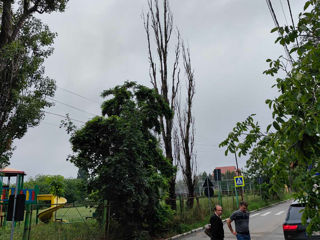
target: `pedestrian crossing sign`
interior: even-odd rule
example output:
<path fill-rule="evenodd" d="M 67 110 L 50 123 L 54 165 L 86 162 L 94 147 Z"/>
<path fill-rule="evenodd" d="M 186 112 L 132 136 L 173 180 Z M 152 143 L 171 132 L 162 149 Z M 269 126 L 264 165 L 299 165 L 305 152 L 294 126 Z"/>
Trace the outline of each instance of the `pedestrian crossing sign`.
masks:
<path fill-rule="evenodd" d="M 234 177 L 235 188 L 236 187 L 244 187 L 245 185 L 243 176 L 238 176 Z"/>

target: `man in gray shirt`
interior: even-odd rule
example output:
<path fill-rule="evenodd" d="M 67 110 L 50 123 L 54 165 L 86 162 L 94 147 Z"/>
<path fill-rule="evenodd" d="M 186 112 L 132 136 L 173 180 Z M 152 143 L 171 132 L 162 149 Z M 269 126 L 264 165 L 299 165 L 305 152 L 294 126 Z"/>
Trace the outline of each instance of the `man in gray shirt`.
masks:
<path fill-rule="evenodd" d="M 232 215 L 227 220 L 227 224 L 232 234 L 236 236 L 237 238 L 237 240 L 251 240 L 249 230 L 249 212 L 247 212 L 247 210 L 248 204 L 245 202 L 240 202 L 240 205 L 239 210 L 236 211 L 232 213 Z M 231 223 L 233 221 L 235 221 L 235 225 L 236 231 L 233 230 Z"/>

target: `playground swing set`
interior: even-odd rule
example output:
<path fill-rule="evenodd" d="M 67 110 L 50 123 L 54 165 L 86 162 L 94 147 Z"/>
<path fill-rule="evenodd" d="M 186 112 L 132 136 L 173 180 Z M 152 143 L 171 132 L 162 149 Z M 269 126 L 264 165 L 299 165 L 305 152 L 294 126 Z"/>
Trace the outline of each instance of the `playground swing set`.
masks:
<path fill-rule="evenodd" d="M 8 221 L 11 221 L 11 229 L 10 240 L 14 239 L 13 238 L 14 230 L 16 223 L 24 220 L 24 228 L 22 240 L 30 239 L 30 235 L 32 215 L 32 205 L 36 205 L 36 212 L 37 216 L 36 219 L 36 223 L 38 223 L 38 219 L 45 223 L 56 220 L 53 217 L 53 213 L 64 206 L 68 201 L 64 198 L 55 196 L 51 194 L 39 194 L 39 189 L 36 185 L 35 189 L 23 189 L 24 176 L 26 175 L 24 171 L 22 171 L 10 168 L 0 169 L 0 227 L 6 227 Z M 39 213 L 38 204 L 39 201 L 50 201 L 51 205 L 49 208 L 45 209 Z M 12 187 L 13 184 L 11 182 L 12 178 L 16 178 L 15 187 Z"/>

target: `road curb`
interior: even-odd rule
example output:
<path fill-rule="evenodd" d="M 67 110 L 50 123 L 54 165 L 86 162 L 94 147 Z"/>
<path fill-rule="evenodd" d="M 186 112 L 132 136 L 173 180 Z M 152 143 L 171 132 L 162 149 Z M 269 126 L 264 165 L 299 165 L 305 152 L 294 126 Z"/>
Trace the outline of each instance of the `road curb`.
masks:
<path fill-rule="evenodd" d="M 192 230 L 175 236 L 165 239 L 166 240 L 175 240 L 188 235 L 193 233 L 198 232 L 202 230 L 204 230 L 205 226 L 201 227 L 198 227 L 200 228 L 194 229 Z M 250 213 L 252 213 L 263 210 L 264 209 L 266 209 L 274 206 L 279 205 L 286 202 L 291 201 L 293 201 L 290 199 L 288 200 L 284 200 L 267 206 L 254 210 L 250 211 Z M 226 222 L 227 219 L 223 219 L 222 222 Z"/>

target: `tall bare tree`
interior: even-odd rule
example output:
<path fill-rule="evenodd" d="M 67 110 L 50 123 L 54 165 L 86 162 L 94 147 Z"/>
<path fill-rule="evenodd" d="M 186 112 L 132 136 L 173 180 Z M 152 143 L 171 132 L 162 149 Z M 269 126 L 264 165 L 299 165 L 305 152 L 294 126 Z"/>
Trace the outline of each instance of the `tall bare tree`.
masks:
<path fill-rule="evenodd" d="M 190 53 L 189 49 L 184 47 L 186 46 L 182 42 L 182 48 L 183 64 L 186 76 L 186 83 L 187 91 L 186 102 L 182 103 L 181 99 L 177 98 L 175 103 L 176 107 L 177 122 L 177 126 L 174 131 L 174 147 L 175 151 L 174 153 L 182 172 L 184 181 L 187 186 L 188 191 L 188 195 L 187 206 L 192 209 L 193 206 L 195 194 L 196 174 L 197 170 L 196 155 L 194 148 L 195 136 L 195 119 L 192 112 L 194 93 L 195 95 L 195 87 L 194 74 L 191 63 Z M 183 108 L 181 107 L 183 103 Z"/>
<path fill-rule="evenodd" d="M 159 94 L 163 96 L 166 101 L 173 111 L 175 110 L 175 101 L 179 87 L 179 77 L 180 37 L 179 30 L 176 34 L 176 39 L 174 43 L 172 43 L 171 38 L 173 31 L 173 15 L 170 9 L 168 0 L 161 1 L 163 4 L 160 10 L 159 1 L 157 0 L 148 0 L 148 11 L 146 15 L 144 15 L 144 26 L 147 37 L 150 68 L 150 78 L 153 86 Z M 174 166 L 173 151 L 173 118 L 167 117 L 163 117 L 161 120 L 161 133 L 166 156 Z M 175 183 L 176 175 L 175 173 L 170 180 L 168 203 L 171 205 L 172 209 L 176 209 Z M 174 46 L 173 54 L 169 54 L 169 49 L 172 44 Z"/>

